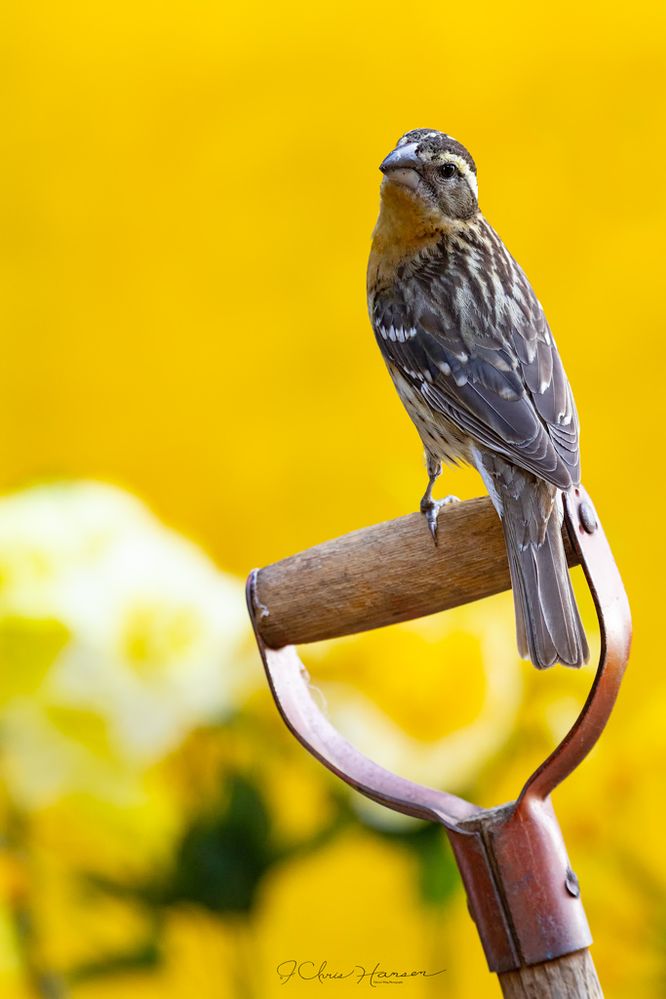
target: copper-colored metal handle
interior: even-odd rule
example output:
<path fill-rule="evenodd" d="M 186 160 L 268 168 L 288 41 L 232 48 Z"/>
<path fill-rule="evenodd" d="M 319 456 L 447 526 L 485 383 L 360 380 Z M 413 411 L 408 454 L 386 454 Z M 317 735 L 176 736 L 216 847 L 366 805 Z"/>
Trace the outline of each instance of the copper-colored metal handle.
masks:
<path fill-rule="evenodd" d="M 593 747 L 604 729 L 616 700 L 629 656 L 632 631 L 630 608 L 624 587 L 603 529 L 589 497 L 581 485 L 564 495 L 565 522 L 572 542 L 584 571 L 595 605 L 600 628 L 601 648 L 599 665 L 588 697 L 576 721 L 559 745 L 527 781 L 520 796 L 521 801 L 530 796 L 544 798 L 573 771 Z"/>
<path fill-rule="evenodd" d="M 274 650 L 265 646 L 259 637 L 259 644 L 273 696 L 284 721 L 301 744 L 330 770 L 362 794 L 396 811 L 416 817 L 437 821 L 448 827 L 457 827 L 457 823 L 478 813 L 480 809 L 455 795 L 412 782 L 386 770 L 355 749 L 332 725 L 317 705 L 310 692 L 309 676 L 293 647 Z"/>
<path fill-rule="evenodd" d="M 332 726 L 310 696 L 307 673 L 293 647 L 271 648 L 265 642 L 267 620 L 273 613 L 272 634 L 280 634 L 280 621 L 275 619 L 275 598 L 268 608 L 263 603 L 267 590 L 260 587 L 256 570 L 248 581 L 248 605 L 271 689 L 281 714 L 296 738 L 331 771 L 368 797 L 399 812 L 440 822 L 448 830 L 491 970 L 506 972 L 580 951 L 590 945 L 590 935 L 576 884 L 548 795 L 581 762 L 599 738 L 615 702 L 629 654 L 631 621 L 626 595 L 601 525 L 585 490 L 579 486 L 565 496 L 565 521 L 573 549 L 569 562 L 581 561 L 594 599 L 601 631 L 601 656 L 591 691 L 575 723 L 556 749 L 528 779 L 516 803 L 485 811 L 457 796 L 411 782 L 380 767 L 351 746 Z M 363 607 L 358 605 L 358 578 L 367 579 L 382 566 L 383 551 L 375 544 L 365 549 L 366 561 L 352 576 L 355 596 L 352 616 L 342 603 L 339 616 L 341 634 L 364 627 Z M 412 616 L 394 598 L 395 594 L 380 583 L 369 604 L 368 617 L 375 621 L 388 611 L 394 621 Z M 441 606 L 453 606 L 460 591 L 483 596 L 484 584 L 477 573 L 470 591 L 459 578 Z M 489 570 L 496 591 L 507 586 L 506 555 L 498 577 L 496 547 Z M 460 504 L 457 520 L 462 524 L 473 504 L 476 515 L 496 527 L 483 503 Z M 316 578 L 317 548 L 298 556 L 312 578 Z M 405 606 L 428 613 L 441 608 L 422 598 L 411 600 L 408 593 Z M 458 537 L 458 551 L 480 550 L 474 530 L 470 548 Z M 419 579 L 418 563 L 409 563 L 409 580 Z M 353 535 L 344 540 L 347 558 L 354 551 Z M 303 604 L 296 600 L 299 610 L 291 625 L 304 617 Z M 338 558 L 336 543 L 329 543 L 328 551 Z M 447 587 L 440 582 L 439 598 Z M 329 636 L 336 633 L 328 621 Z"/>
<path fill-rule="evenodd" d="M 582 486 L 565 495 L 565 520 L 574 552 L 569 561 L 582 563 L 595 604 L 601 631 L 601 656 L 591 691 L 577 720 L 559 745 L 542 765 L 529 777 L 520 796 L 521 800 L 530 794 L 543 799 L 577 766 L 598 739 L 614 704 L 628 657 L 631 634 L 631 620 L 627 598 L 603 530 L 589 498 Z M 425 788 L 400 779 L 401 798 L 395 783 L 396 776 L 383 770 L 352 747 L 335 731 L 310 696 L 307 673 L 291 645 L 277 651 L 266 645 L 262 634 L 266 631 L 265 609 L 257 587 L 258 574 L 255 569 L 248 581 L 248 606 L 271 688 L 283 718 L 297 738 L 327 766 L 367 796 L 410 814 L 424 815 L 411 810 L 417 796 L 422 806 Z M 452 805 L 453 795 L 446 795 L 450 815 L 440 799 L 437 813 L 440 821 L 454 825 L 461 816 L 459 808 Z M 475 500 L 461 506 L 475 507 L 485 524 L 488 511 Z M 383 554 L 376 551 L 374 572 L 379 573 Z M 341 633 L 346 634 L 346 615 L 340 611 Z M 472 545 L 478 548 L 475 531 Z"/>

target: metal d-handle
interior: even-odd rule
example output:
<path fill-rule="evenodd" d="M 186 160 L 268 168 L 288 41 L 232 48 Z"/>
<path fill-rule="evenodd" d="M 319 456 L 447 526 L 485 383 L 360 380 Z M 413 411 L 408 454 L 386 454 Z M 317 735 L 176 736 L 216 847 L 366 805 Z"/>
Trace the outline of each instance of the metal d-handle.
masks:
<path fill-rule="evenodd" d="M 565 522 L 574 553 L 573 561 L 581 561 L 597 611 L 601 635 L 600 660 L 589 695 L 576 721 L 557 747 L 527 780 L 517 800 L 499 808 L 483 809 L 455 795 L 415 783 L 382 768 L 348 743 L 324 716 L 311 696 L 308 675 L 294 647 L 270 648 L 262 638 L 262 620 L 271 613 L 259 596 L 257 570 L 248 579 L 248 604 L 264 666 L 274 699 L 286 724 L 301 744 L 330 770 L 367 797 L 395 811 L 441 823 L 447 830 L 466 889 L 471 913 L 477 925 L 490 969 L 500 974 L 551 960 L 588 948 L 591 940 L 576 878 L 570 867 L 562 836 L 549 799 L 550 792 L 576 768 L 598 740 L 613 708 L 629 655 L 631 622 L 627 598 L 606 537 L 589 497 L 582 487 L 571 489 L 564 497 Z"/>

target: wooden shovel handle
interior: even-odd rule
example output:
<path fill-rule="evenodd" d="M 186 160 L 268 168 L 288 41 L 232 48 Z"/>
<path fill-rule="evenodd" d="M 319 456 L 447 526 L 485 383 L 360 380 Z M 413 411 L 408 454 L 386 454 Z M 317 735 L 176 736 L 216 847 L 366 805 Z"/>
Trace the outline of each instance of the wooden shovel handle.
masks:
<path fill-rule="evenodd" d="M 504 999 L 604 999 L 590 951 L 585 949 L 544 963 L 501 974 L 498 976 Z"/>
<path fill-rule="evenodd" d="M 312 642 L 372 629 L 458 606 L 509 589 L 510 580 L 501 524 L 488 497 L 444 506 L 439 515 L 438 545 L 434 544 L 423 515 L 416 513 L 369 527 L 324 543 L 257 571 L 253 597 L 261 637 L 270 648 Z M 565 543 L 570 566 L 578 563 L 565 531 Z"/>

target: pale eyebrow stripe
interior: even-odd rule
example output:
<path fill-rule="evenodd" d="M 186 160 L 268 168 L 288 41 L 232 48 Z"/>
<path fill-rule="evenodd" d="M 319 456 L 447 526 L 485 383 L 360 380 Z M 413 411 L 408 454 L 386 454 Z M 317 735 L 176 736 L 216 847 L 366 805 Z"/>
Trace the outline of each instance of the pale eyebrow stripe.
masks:
<path fill-rule="evenodd" d="M 476 176 L 466 161 L 455 153 L 447 152 L 442 156 L 441 163 L 451 162 L 455 164 L 465 178 L 474 196 L 478 201 L 478 184 Z"/>

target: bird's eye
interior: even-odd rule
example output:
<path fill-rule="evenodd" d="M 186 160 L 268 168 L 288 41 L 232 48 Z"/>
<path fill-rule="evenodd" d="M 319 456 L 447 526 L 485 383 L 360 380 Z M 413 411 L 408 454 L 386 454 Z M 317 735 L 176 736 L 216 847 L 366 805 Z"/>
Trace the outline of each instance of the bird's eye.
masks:
<path fill-rule="evenodd" d="M 438 168 L 438 172 L 439 176 L 445 179 L 450 179 L 458 173 L 457 168 L 454 164 L 449 162 L 444 164 Z"/>

